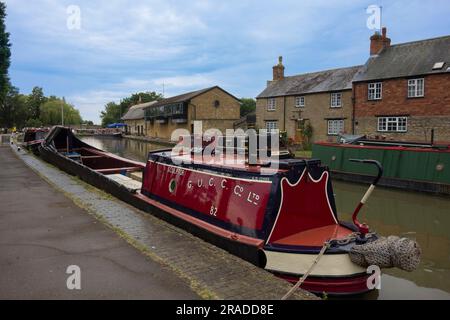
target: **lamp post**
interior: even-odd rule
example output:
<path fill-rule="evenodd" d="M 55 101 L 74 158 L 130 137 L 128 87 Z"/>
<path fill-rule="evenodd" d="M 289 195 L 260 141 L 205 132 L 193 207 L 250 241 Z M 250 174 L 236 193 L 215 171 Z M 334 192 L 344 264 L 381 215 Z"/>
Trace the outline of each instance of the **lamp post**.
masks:
<path fill-rule="evenodd" d="M 63 101 L 61 101 L 61 122 L 63 127 L 64 125 L 64 111 L 63 109 L 64 105 Z"/>

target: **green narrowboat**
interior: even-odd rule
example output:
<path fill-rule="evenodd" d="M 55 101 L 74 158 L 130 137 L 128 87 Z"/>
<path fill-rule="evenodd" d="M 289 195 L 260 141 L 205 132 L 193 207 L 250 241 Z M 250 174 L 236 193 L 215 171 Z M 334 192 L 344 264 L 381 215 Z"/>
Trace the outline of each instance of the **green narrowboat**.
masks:
<path fill-rule="evenodd" d="M 450 145 L 442 145 L 387 141 L 369 140 L 364 137 L 340 137 L 337 143 L 320 142 L 313 145 L 313 158 L 319 159 L 333 171 L 333 178 L 346 181 L 366 183 L 371 181 L 376 173 L 375 169 L 361 164 L 349 161 L 349 159 L 371 159 L 379 161 L 384 169 L 384 174 L 378 185 L 383 186 L 430 193 L 450 195 Z"/>

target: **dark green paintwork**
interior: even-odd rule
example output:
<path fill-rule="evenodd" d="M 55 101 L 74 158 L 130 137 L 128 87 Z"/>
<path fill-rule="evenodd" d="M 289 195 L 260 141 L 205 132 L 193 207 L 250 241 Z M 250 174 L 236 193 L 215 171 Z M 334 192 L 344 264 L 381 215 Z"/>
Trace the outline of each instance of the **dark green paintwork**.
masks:
<path fill-rule="evenodd" d="M 320 160 L 332 170 L 336 171 L 369 175 L 376 175 L 376 170 L 373 166 L 357 163 L 353 163 L 348 160 L 352 158 L 359 159 L 373 159 L 381 162 L 384 169 L 383 177 L 397 178 L 407 180 L 425 181 L 450 184 L 450 152 L 442 151 L 432 151 L 400 150 L 384 148 L 370 148 L 340 145 L 330 145 L 314 144 L 312 157 Z M 437 170 L 438 165 L 443 165 L 443 170 Z"/>

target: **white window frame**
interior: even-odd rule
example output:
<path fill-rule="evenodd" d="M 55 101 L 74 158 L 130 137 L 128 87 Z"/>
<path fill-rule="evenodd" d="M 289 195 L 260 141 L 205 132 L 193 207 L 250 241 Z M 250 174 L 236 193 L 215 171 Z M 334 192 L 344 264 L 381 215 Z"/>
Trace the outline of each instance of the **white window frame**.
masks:
<path fill-rule="evenodd" d="M 331 108 L 341 108 L 342 106 L 342 93 L 340 92 L 334 92 L 336 93 L 331 93 Z"/>
<path fill-rule="evenodd" d="M 408 128 L 408 117 L 406 116 L 393 116 L 391 117 L 387 116 L 385 117 L 378 117 L 377 124 L 377 131 L 380 132 L 396 132 L 403 133 L 407 132 Z"/>
<path fill-rule="evenodd" d="M 345 128 L 345 123 L 344 119 L 330 119 L 328 120 L 327 121 L 327 134 L 330 136 L 334 136 L 338 135 L 343 132 L 344 132 Z M 339 126 L 336 125 L 339 124 Z M 331 129 L 336 129 L 334 130 Z"/>
<path fill-rule="evenodd" d="M 268 132 L 272 132 L 278 129 L 278 121 L 266 121 L 266 129 Z"/>
<path fill-rule="evenodd" d="M 269 98 L 267 101 L 267 110 L 270 111 L 275 111 L 276 109 L 276 99 L 274 98 Z"/>
<path fill-rule="evenodd" d="M 408 98 L 413 98 L 424 97 L 425 79 L 423 78 L 418 78 L 414 79 L 409 79 L 408 82 L 407 88 L 408 94 Z"/>
<path fill-rule="evenodd" d="M 305 107 L 305 96 L 298 96 L 296 97 L 295 98 L 295 107 L 297 108 L 301 108 Z"/>
<path fill-rule="evenodd" d="M 376 100 L 380 100 L 382 99 L 382 95 L 383 83 L 381 82 L 375 82 L 373 83 L 369 83 L 368 86 L 368 100 L 372 101 Z"/>

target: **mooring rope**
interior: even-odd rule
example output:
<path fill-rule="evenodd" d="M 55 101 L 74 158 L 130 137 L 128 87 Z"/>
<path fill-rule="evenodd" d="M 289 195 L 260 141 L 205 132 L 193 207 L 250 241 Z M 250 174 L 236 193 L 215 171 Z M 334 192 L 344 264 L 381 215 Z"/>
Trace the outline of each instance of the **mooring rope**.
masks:
<path fill-rule="evenodd" d="M 310 267 L 307 271 L 291 289 L 281 298 L 281 300 L 285 300 L 289 298 L 303 283 L 313 270 L 327 250 L 330 246 L 330 241 L 326 241 L 323 246 L 321 250 L 315 259 Z"/>

